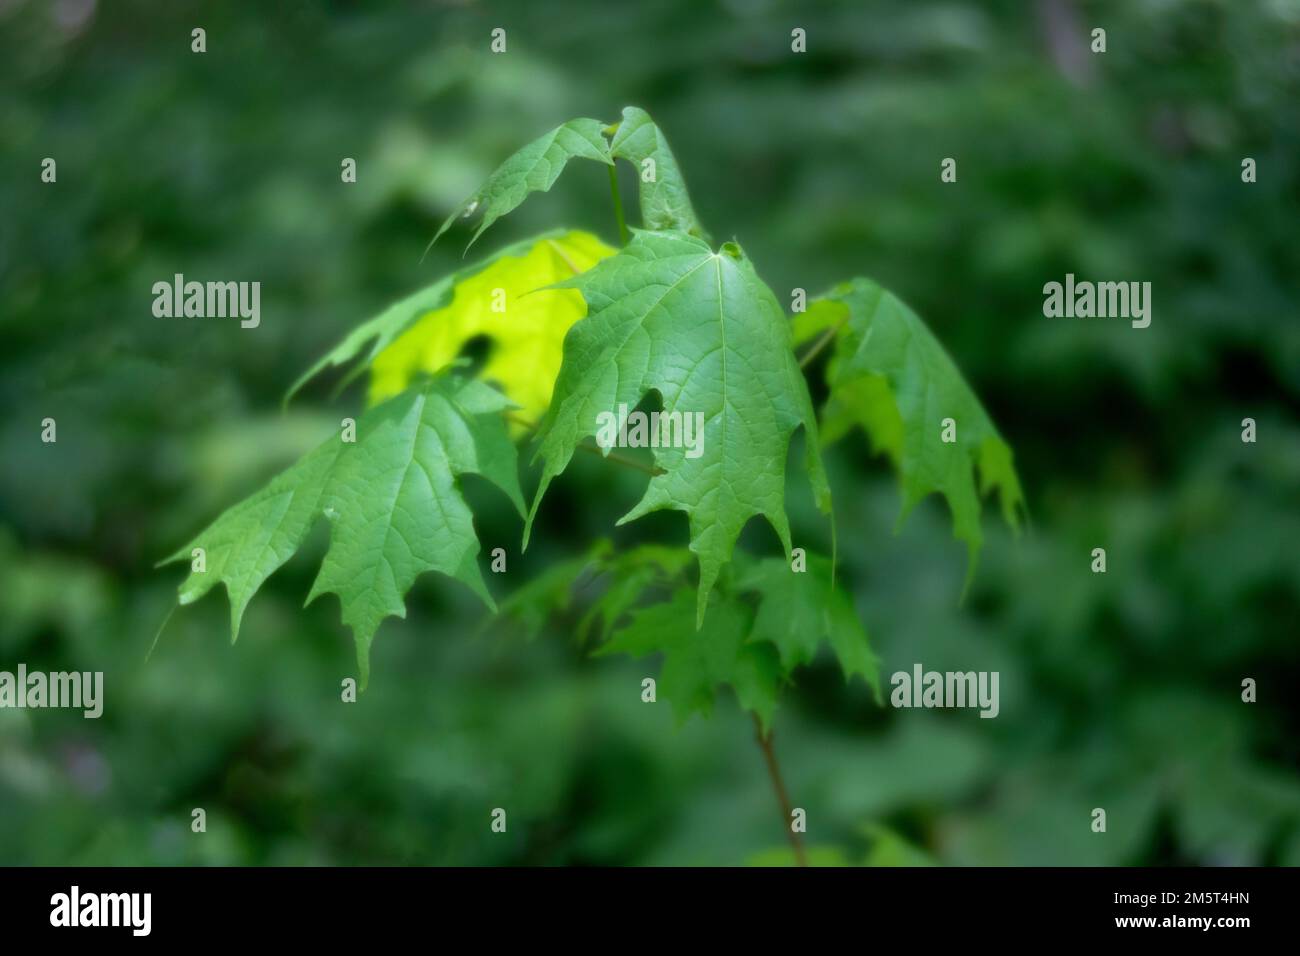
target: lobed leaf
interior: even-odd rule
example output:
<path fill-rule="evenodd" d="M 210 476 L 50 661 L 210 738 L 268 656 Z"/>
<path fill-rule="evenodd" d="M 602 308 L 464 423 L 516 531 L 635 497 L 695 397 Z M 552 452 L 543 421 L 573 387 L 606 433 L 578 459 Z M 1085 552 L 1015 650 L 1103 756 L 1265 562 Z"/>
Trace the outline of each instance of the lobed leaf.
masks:
<path fill-rule="evenodd" d="M 329 547 L 307 601 L 329 591 L 339 595 L 343 619 L 355 633 L 361 686 L 368 682 L 370 644 L 379 625 L 387 616 L 405 617 L 404 596 L 418 575 L 433 569 L 461 581 L 494 608 L 476 561 L 479 545 L 469 508 L 459 492 L 458 476 L 478 473 L 503 491 L 522 515 L 523 502 L 518 483 L 516 453 L 500 413 L 509 405 L 504 396 L 484 384 L 452 376 L 430 381 L 372 409 L 357 421 L 355 444 L 334 436 L 244 501 L 232 507 L 166 562 L 189 559 L 194 548 L 205 549 L 206 570 L 192 572 L 179 587 L 179 604 L 189 604 L 224 582 L 231 603 L 232 640 L 237 638 L 244 609 L 262 583 L 297 551 L 320 515 L 332 521 Z"/>
<path fill-rule="evenodd" d="M 432 241 L 437 241 L 457 218 L 470 216 L 481 212 L 481 220 L 469 243 L 470 247 L 492 223 L 521 204 L 530 193 L 550 190 L 571 158 L 583 158 L 613 165 L 608 143 L 604 136 L 604 124 L 596 120 L 581 118 L 566 122 L 523 147 L 502 163 L 473 195 L 445 220 Z"/>
<path fill-rule="evenodd" d="M 807 554 L 807 571 L 796 574 L 782 559 L 747 560 L 740 555 L 733 574 L 724 575 L 708 606 L 702 630 L 697 631 L 684 575 L 692 557 L 686 549 L 646 545 L 615 554 L 603 540 L 587 553 L 546 572 L 520 590 L 529 596 L 502 602 L 532 638 L 550 613 L 569 611 L 573 595 L 590 582 L 605 581 L 605 590 L 593 600 L 577 630 L 581 636 L 594 624 L 600 642 L 596 655 L 625 652 L 637 657 L 661 652 L 665 659 L 658 690 L 671 702 L 680 723 L 694 713 L 708 713 L 718 688 L 732 686 L 743 708 L 753 711 L 769 729 L 779 691 L 799 667 L 811 662 L 824 642 L 831 647 L 847 680 L 858 674 L 871 688 L 878 704 L 882 701 L 877 661 L 849 595 L 835 587 L 828 558 Z"/>
<path fill-rule="evenodd" d="M 429 245 L 436 242 L 458 217 L 468 218 L 481 211 L 482 217 L 469 245 L 473 244 L 491 224 L 520 205 L 532 192 L 549 191 L 571 158 L 593 159 L 612 166 L 616 159 L 626 159 L 637 168 L 643 228 L 654 231 L 678 231 L 708 239 L 696 217 L 681 171 L 662 131 L 643 109 L 635 107 L 624 108 L 621 121 L 608 127 L 593 119 L 572 119 L 522 148 L 503 162 L 471 197 L 446 219 Z"/>
<path fill-rule="evenodd" d="M 887 455 L 899 471 L 903 494 L 900 524 L 919 500 L 936 491 L 946 498 L 953 517 L 955 538 L 967 542 L 969 558 L 967 584 L 973 576 L 982 539 L 979 498 L 996 490 L 1005 521 L 1018 532 L 1025 500 L 1014 468 L 1012 452 L 947 353 L 918 316 L 899 299 L 870 280 L 857 277 L 812 303 L 796 323 L 796 337 L 803 341 L 826 329 L 835 335 L 835 351 L 826 371 L 830 394 L 822 419 L 828 443 L 855 426 L 864 429 L 876 450 Z M 956 442 L 942 442 L 941 422 L 950 417 L 956 424 Z"/>
<path fill-rule="evenodd" d="M 828 642 L 847 680 L 858 674 L 871 688 L 878 704 L 882 702 L 879 678 L 879 663 L 871 649 L 867 633 L 856 613 L 850 594 L 835 587 L 830 560 L 817 555 L 807 554 L 807 571 L 795 573 L 787 562 L 777 559 L 764 559 L 737 576 L 736 590 L 758 594 L 759 603 L 751 635 L 752 640 L 769 642 L 777 648 L 783 673 L 787 677 L 798 667 L 811 663 L 822 643 Z"/>
<path fill-rule="evenodd" d="M 603 537 L 577 557 L 549 564 L 544 571 L 513 591 L 500 602 L 497 617 L 485 619 L 480 630 L 485 630 L 496 622 L 509 620 L 514 623 L 522 633 L 525 640 L 534 640 L 551 617 L 569 610 L 578 582 L 599 571 L 605 559 L 612 552 L 612 543 Z"/>
<path fill-rule="evenodd" d="M 607 587 L 592 603 L 578 624 L 578 636 L 585 640 L 594 633 L 599 641 L 606 639 L 614 627 L 647 593 L 657 589 L 673 590 L 693 561 L 691 553 L 684 548 L 645 544 L 625 551 L 606 554 L 599 568 L 607 580 Z"/>
<path fill-rule="evenodd" d="M 636 107 L 626 107 L 609 146 L 612 157 L 629 160 L 637 169 L 643 228 L 654 231 L 675 230 L 706 238 L 698 222 L 688 194 L 683 176 L 662 132 L 645 111 Z M 646 179 L 651 169 L 654 178 Z"/>
<path fill-rule="evenodd" d="M 225 584 L 230 604 L 232 642 L 238 638 L 244 611 L 261 584 L 297 551 L 324 509 L 323 499 L 333 467 L 346 446 L 336 437 L 326 441 L 252 495 L 226 510 L 218 519 L 163 564 L 191 558 L 195 548 L 204 550 L 205 570 L 191 572 L 178 588 L 178 603 L 183 606 L 197 601 L 220 582 Z"/>
<path fill-rule="evenodd" d="M 696 623 L 703 621 L 708 596 L 743 527 L 755 514 L 768 519 L 789 555 L 791 540 L 784 504 L 785 464 L 793 431 L 805 428 L 805 463 L 819 508 L 830 513 L 830 493 L 822 466 L 815 418 L 805 383 L 792 351 L 790 327 L 776 300 L 737 245 L 729 242 L 716 254 L 704 241 L 680 232 L 637 232 L 626 248 L 563 285 L 580 291 L 590 314 L 569 331 L 552 404 L 538 432 L 544 468 L 525 531 L 525 545 L 538 508 L 550 482 L 565 469 L 580 441 L 598 432 L 598 415 L 636 406 L 652 391 L 659 394 L 665 414 L 703 415 L 703 443 L 698 457 L 687 457 L 684 447 L 653 448 L 654 459 L 664 473 L 653 476 L 641 501 L 619 520 L 621 524 L 660 509 L 682 510 L 689 516 L 692 549 L 701 564 Z"/>
<path fill-rule="evenodd" d="M 578 291 L 549 287 L 587 270 L 616 251 L 589 233 L 575 231 L 539 239 L 519 254 L 498 256 L 473 274 L 460 276 L 447 303 L 422 315 L 371 360 L 370 402 L 377 402 L 406 390 L 419 375 L 437 373 L 455 361 L 468 341 L 483 335 L 492 346 L 479 375 L 498 386 L 519 409 L 518 417 L 533 424 L 546 412 L 561 362 L 563 339 L 569 328 L 586 314 L 586 305 Z"/>
<path fill-rule="evenodd" d="M 780 664 L 775 648 L 748 640 L 754 612 L 744 604 L 733 602 L 712 603 L 704 620 L 705 634 L 696 633 L 694 602 L 690 589 L 681 588 L 666 602 L 634 611 L 629 622 L 615 631 L 611 638 L 595 652 L 599 655 L 626 653 L 638 658 L 654 653 L 663 653 L 663 664 L 657 688 L 670 701 L 680 724 L 693 713 L 710 714 L 717 688 L 731 685 L 742 707 L 757 714 L 765 729 L 770 727 L 779 688 Z"/>
<path fill-rule="evenodd" d="M 369 368 L 382 353 L 423 320 L 435 314 L 451 319 L 480 302 L 481 289 L 504 288 L 509 299 L 517 299 L 540 287 L 530 281 L 546 274 L 546 264 L 554 256 L 561 264 L 565 258 L 578 267 L 608 253 L 598 239 L 587 233 L 556 230 L 510 245 L 483 260 L 456 271 L 392 305 L 379 314 L 350 331 L 346 337 L 298 378 L 285 396 L 286 404 L 305 384 L 326 369 L 356 362 L 343 379 L 344 385 Z M 573 311 L 583 308 L 576 298 L 556 298 L 546 303 L 555 313 L 530 313 L 539 325 L 577 321 Z M 463 287 L 487 271 L 492 274 L 494 285 L 478 284 L 478 294 L 461 292 Z M 386 378 L 378 397 L 392 394 L 392 380 Z M 564 271 L 555 278 L 570 276 L 572 271 Z M 428 370 L 429 362 L 422 362 L 421 368 Z M 452 307 L 459 300 L 459 308 Z"/>

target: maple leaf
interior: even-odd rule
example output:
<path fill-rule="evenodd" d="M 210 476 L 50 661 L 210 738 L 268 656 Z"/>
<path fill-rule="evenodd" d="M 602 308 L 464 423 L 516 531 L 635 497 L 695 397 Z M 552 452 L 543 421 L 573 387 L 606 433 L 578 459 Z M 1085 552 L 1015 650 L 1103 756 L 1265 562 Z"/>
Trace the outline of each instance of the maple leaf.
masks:
<path fill-rule="evenodd" d="M 481 213 L 480 222 L 468 245 L 472 246 L 479 236 L 497 219 L 513 210 L 532 192 L 550 190 L 571 158 L 591 159 L 612 166 L 613 162 L 603 131 L 606 125 L 595 119 L 579 118 L 566 122 L 521 148 L 501 164 L 475 193 L 444 221 L 431 243 L 436 242 L 457 218 Z"/>
<path fill-rule="evenodd" d="M 435 244 L 457 218 L 468 218 L 479 212 L 483 215 L 468 245 L 472 245 L 491 224 L 520 205 L 531 193 L 549 191 L 572 158 L 595 160 L 612 167 L 617 159 L 628 160 L 637 170 L 643 227 L 652 231 L 677 230 L 707 239 L 692 206 L 682 173 L 662 131 L 642 108 L 626 107 L 619 122 L 607 126 L 594 119 L 577 119 L 564 123 L 511 155 L 490 175 L 483 185 L 445 220 L 429 245 Z"/>
<path fill-rule="evenodd" d="M 529 294 L 586 268 L 613 251 L 589 232 L 556 230 L 509 245 L 487 258 L 456 271 L 393 304 L 349 332 L 342 341 L 306 370 L 288 390 L 286 403 L 310 380 L 326 369 L 355 363 L 340 382 L 340 388 L 373 366 L 382 354 L 385 358 L 371 387 L 372 402 L 397 393 L 421 371 L 436 372 L 451 362 L 467 340 L 480 333 L 491 335 L 508 353 L 491 367 L 510 399 L 533 415 L 544 410 L 558 365 L 558 353 L 565 330 L 586 311 L 578 293 L 559 290 Z M 529 345 L 535 349 L 535 358 L 551 375 L 534 378 L 524 354 Z M 491 311 L 495 289 L 503 290 L 507 311 L 495 322 Z M 512 334 L 521 340 L 512 344 Z"/>
<path fill-rule="evenodd" d="M 232 640 L 237 639 L 244 609 L 263 582 L 296 552 L 322 514 L 332 522 L 330 544 L 307 602 L 328 591 L 339 595 L 343 619 L 354 632 L 362 688 L 369 682 L 369 646 L 380 623 L 388 616 L 405 617 L 404 596 L 419 573 L 435 570 L 461 581 L 494 609 L 476 560 L 480 548 L 470 510 L 461 495 L 457 479 L 464 474 L 479 474 L 502 490 L 522 515 L 523 501 L 518 482 L 516 453 L 500 413 L 510 405 L 501 393 L 480 382 L 449 375 L 432 380 L 370 410 L 356 422 L 356 442 L 332 436 L 262 489 L 229 509 L 164 563 L 190 558 L 194 549 L 203 548 L 206 568 L 192 571 L 178 589 L 179 604 L 190 604 L 223 582 L 230 600 Z"/>
<path fill-rule="evenodd" d="M 709 714 L 718 689 L 731 686 L 743 708 L 754 712 L 766 732 L 770 727 L 781 688 L 827 644 L 848 681 L 858 675 L 871 689 L 877 704 L 882 703 L 878 663 L 849 593 L 836 587 L 828 557 L 806 553 L 806 570 L 797 573 L 781 558 L 754 559 L 738 552 L 731 572 L 722 575 L 710 599 L 702 627 L 698 631 L 686 573 L 693 561 L 690 550 L 649 544 L 616 553 L 604 538 L 578 557 L 552 565 L 501 603 L 501 616 L 513 619 L 526 639 L 532 639 L 554 615 L 571 616 L 579 594 L 591 600 L 575 631 L 580 640 L 594 633 L 598 644 L 592 652 L 596 657 L 623 652 L 638 658 L 657 653 L 664 655 L 658 693 L 671 703 L 680 724 L 695 713 Z"/>
<path fill-rule="evenodd" d="M 600 640 L 607 638 L 612 629 L 631 608 L 644 598 L 647 592 L 657 589 L 672 590 L 683 577 L 686 570 L 693 562 L 693 556 L 685 548 L 646 544 L 616 554 L 611 548 L 603 556 L 597 568 L 606 580 L 605 589 L 593 602 L 580 621 L 577 630 L 578 637 L 584 640 L 594 634 Z"/>
<path fill-rule="evenodd" d="M 732 686 L 742 707 L 757 714 L 765 729 L 771 726 L 780 679 L 780 664 L 776 650 L 770 644 L 753 642 L 748 639 L 754 611 L 739 602 L 715 602 L 709 606 L 702 633 L 696 633 L 693 596 L 689 588 L 680 588 L 668 601 L 633 611 L 630 620 L 614 632 L 610 639 L 595 652 L 597 656 L 623 652 L 637 658 L 653 653 L 663 653 L 663 664 L 657 687 L 671 703 L 679 724 L 695 712 L 709 716 L 718 687 Z"/>
<path fill-rule="evenodd" d="M 696 623 L 702 623 L 708 596 L 745 523 L 762 514 L 776 531 L 788 556 L 792 543 L 784 503 L 785 464 L 793 431 L 805 428 L 805 464 L 819 508 L 830 513 L 830 493 L 821 462 L 816 423 L 806 385 L 792 351 L 790 326 L 775 298 L 736 243 L 726 243 L 717 254 L 703 240 L 683 233 L 637 231 L 625 249 L 562 285 L 579 290 L 588 305 L 588 316 L 569 331 L 551 406 L 538 431 L 543 472 L 525 530 L 525 546 L 540 503 L 552 478 L 563 472 L 579 442 L 597 432 L 598 415 L 614 412 L 622 403 L 633 409 L 651 390 L 659 394 L 664 414 L 702 415 L 703 439 L 698 457 L 689 457 L 682 447 L 660 447 L 652 450 L 661 473 L 651 478 L 642 500 L 618 521 L 622 524 L 659 509 L 677 509 L 689 515 L 692 549 L 701 564 Z"/>
<path fill-rule="evenodd" d="M 370 402 L 379 401 L 404 391 L 420 373 L 437 373 L 455 361 L 466 343 L 478 336 L 490 338 L 491 348 L 479 376 L 497 384 L 518 409 L 518 418 L 530 425 L 540 418 L 550 404 L 552 389 L 561 364 L 563 339 L 569 328 L 586 314 L 586 305 L 578 291 L 548 287 L 585 271 L 616 251 L 589 233 L 576 231 L 536 241 L 521 254 L 498 256 L 481 269 L 458 279 L 447 304 L 424 313 L 371 360 Z"/>
<path fill-rule="evenodd" d="M 482 632 L 500 621 L 510 621 L 516 625 L 518 633 L 527 641 L 535 639 L 551 616 L 569 611 L 574 591 L 582 580 L 601 566 L 605 558 L 612 550 L 611 541 L 601 538 L 577 557 L 549 563 L 545 570 L 507 595 L 500 603 L 497 617 L 485 619 L 479 628 Z"/>
<path fill-rule="evenodd" d="M 856 277 L 814 301 L 796 323 L 796 339 L 803 341 L 826 329 L 835 335 L 835 350 L 825 372 L 831 393 L 821 417 L 828 443 L 855 426 L 863 429 L 877 451 L 886 454 L 899 472 L 903 494 L 900 524 L 919 500 L 936 491 L 944 496 L 952 513 L 955 537 L 968 543 L 967 586 L 973 576 L 982 539 L 980 524 L 980 496 L 997 491 L 1005 521 L 1018 532 L 1025 500 L 1013 465 L 1013 453 L 945 350 L 913 310 L 873 281 Z M 956 441 L 943 441 L 943 421 L 953 421 Z"/>
<path fill-rule="evenodd" d="M 829 644 L 847 681 L 858 674 L 872 689 L 876 699 L 880 704 L 879 662 L 871 650 L 867 633 L 854 609 L 851 595 L 835 586 L 831 562 L 820 555 L 806 554 L 807 570 L 795 573 L 788 562 L 775 558 L 753 562 L 737 576 L 735 590 L 757 595 L 759 604 L 751 633 L 751 640 L 770 642 L 778 650 L 783 676 L 788 678 L 796 668 L 811 663 L 823 641 Z"/>
<path fill-rule="evenodd" d="M 610 146 L 611 156 L 629 161 L 637 168 L 640 187 L 639 197 L 643 227 L 649 230 L 677 230 L 705 238 L 691 203 L 682 174 L 662 132 L 645 111 L 635 106 L 623 109 L 622 119 L 615 131 Z"/>

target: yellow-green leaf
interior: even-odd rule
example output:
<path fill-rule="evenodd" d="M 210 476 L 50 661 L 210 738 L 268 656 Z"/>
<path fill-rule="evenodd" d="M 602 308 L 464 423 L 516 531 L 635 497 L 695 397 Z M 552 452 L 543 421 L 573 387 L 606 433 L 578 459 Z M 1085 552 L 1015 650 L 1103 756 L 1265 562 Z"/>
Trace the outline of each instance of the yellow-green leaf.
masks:
<path fill-rule="evenodd" d="M 521 255 L 500 257 L 480 271 L 462 278 L 455 286 L 450 300 L 422 316 L 373 359 L 370 394 L 372 404 L 404 391 L 418 375 L 437 372 L 454 362 L 467 342 L 482 335 L 491 340 L 491 349 L 480 376 L 496 383 L 520 410 L 519 416 L 534 422 L 547 410 L 561 363 L 563 340 L 569 328 L 586 314 L 586 305 L 578 290 L 547 288 L 587 270 L 616 251 L 587 232 L 576 231 L 539 241 Z"/>
<path fill-rule="evenodd" d="M 543 240 L 563 238 L 567 233 L 562 230 L 554 230 L 507 246 L 483 260 L 470 264 L 391 304 L 381 312 L 353 329 L 333 348 L 319 359 L 296 380 L 287 392 L 284 400 L 286 405 L 302 387 L 327 369 L 351 366 L 337 387 L 341 388 L 366 371 L 375 358 L 422 317 L 449 304 L 457 287 L 468 278 L 504 259 L 523 257 Z"/>

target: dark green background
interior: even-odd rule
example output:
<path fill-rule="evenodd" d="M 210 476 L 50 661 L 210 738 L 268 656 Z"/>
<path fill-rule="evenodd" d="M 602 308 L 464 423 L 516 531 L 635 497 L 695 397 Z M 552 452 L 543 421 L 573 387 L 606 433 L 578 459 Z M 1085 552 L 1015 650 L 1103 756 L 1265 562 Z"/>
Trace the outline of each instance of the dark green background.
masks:
<path fill-rule="evenodd" d="M 283 389 L 346 329 L 459 263 L 463 229 L 419 261 L 434 226 L 512 150 L 570 116 L 615 119 L 624 104 L 646 107 L 668 134 L 707 228 L 742 243 L 780 298 L 858 273 L 875 277 L 912 303 L 954 355 L 1016 451 L 1034 523 L 1018 541 L 994 520 L 969 600 L 958 606 L 966 559 L 939 500 L 926 501 L 895 536 L 895 479 L 856 436 L 828 454 L 839 514 L 842 568 L 884 667 L 1000 671 L 1002 715 L 882 710 L 827 659 L 804 672 L 777 714 L 776 746 L 819 859 L 993 864 L 1300 863 L 1300 427 L 1300 255 L 1300 6 L 1293 2 L 782 3 L 766 0 L 629 3 L 0 3 L 0 669 L 105 670 L 107 710 L 98 722 L 63 711 L 0 711 L 0 863 L 739 863 L 783 859 L 782 825 L 748 721 L 730 699 L 676 731 L 668 707 L 638 701 L 646 663 L 583 657 L 564 618 L 529 643 L 507 626 L 476 635 L 483 613 L 466 591 L 433 575 L 416 583 L 406 621 L 387 621 L 374 644 L 372 685 L 355 706 L 338 701 L 355 654 L 332 597 L 303 610 L 324 532 L 254 599 L 234 649 L 221 594 L 177 613 L 148 663 L 143 660 L 183 571 L 152 565 L 361 405 L 360 387 L 335 400 L 315 386 L 282 416 Z M 582 455 L 548 497 L 533 549 L 518 557 L 519 524 L 482 485 L 469 487 L 485 546 L 511 549 L 510 575 L 489 580 L 498 597 L 598 538 L 686 541 L 680 514 L 612 529 L 645 480 Z M 556 223 L 614 233 L 603 170 L 580 164 L 483 237 L 482 253 Z M 154 318 L 151 285 L 174 275 L 262 282 L 262 324 Z M 1066 275 L 1153 283 L 1153 324 L 1043 318 L 1041 287 Z M 827 535 L 799 487 L 792 495 L 797 538 L 821 544 Z M 508 54 L 487 53 L 494 26 L 508 29 Z M 1108 29 L 1108 53 L 1088 52 L 1091 27 Z M 746 543 L 772 553 L 771 532 L 752 526 Z M 939 161 L 958 158 L 958 183 L 940 184 Z M 1108 549 L 1108 574 L 1089 573 L 1090 550 Z M 488 832 L 495 806 L 509 810 L 508 834 Z M 57 185 L 38 181 L 43 157 L 58 159 Z M 359 183 L 340 183 L 342 157 L 357 158 Z M 807 29 L 809 53 L 790 53 L 792 27 Z M 58 419 L 58 444 L 39 443 L 44 417 Z M 207 834 L 189 832 L 191 808 L 207 809 Z M 1242 678 L 1258 680 L 1259 703 L 1240 702 Z M 1090 832 L 1091 808 L 1108 810 L 1108 833 Z M 207 54 L 190 53 L 192 27 L 207 29 Z M 1259 182 L 1241 183 L 1242 157 L 1257 159 Z M 1258 443 L 1239 441 L 1244 416 L 1258 421 Z"/>

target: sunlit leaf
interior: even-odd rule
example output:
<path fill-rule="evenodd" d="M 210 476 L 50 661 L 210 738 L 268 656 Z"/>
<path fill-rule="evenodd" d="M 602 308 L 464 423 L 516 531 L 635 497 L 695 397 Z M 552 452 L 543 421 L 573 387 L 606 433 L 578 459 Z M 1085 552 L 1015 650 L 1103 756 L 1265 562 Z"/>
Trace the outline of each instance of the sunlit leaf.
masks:
<path fill-rule="evenodd" d="M 512 244 L 484 259 L 456 271 L 391 305 L 382 312 L 351 330 L 340 343 L 314 363 L 289 389 L 285 401 L 291 399 L 302 386 L 328 368 L 354 364 L 342 381 L 347 382 L 366 371 L 379 355 L 425 317 L 446 310 L 457 297 L 466 305 L 479 297 L 460 295 L 458 291 L 463 284 L 472 281 L 486 270 L 496 269 L 497 282 L 486 288 L 505 288 L 508 303 L 541 286 L 529 284 L 529 274 L 546 275 L 545 264 L 554 258 L 561 263 L 567 256 L 574 268 L 603 254 L 599 240 L 585 233 L 557 230 Z M 554 299 L 551 305 L 561 323 L 581 303 L 572 297 Z M 574 273 L 566 271 L 556 277 L 563 278 Z M 382 394 L 394 394 L 390 385 Z"/>
<path fill-rule="evenodd" d="M 458 280 L 447 304 L 426 313 L 373 359 L 370 398 L 374 403 L 405 390 L 419 374 L 436 373 L 455 361 L 468 341 L 483 335 L 491 345 L 480 376 L 498 385 L 519 409 L 517 417 L 531 423 L 540 418 L 550 404 L 552 389 L 561 364 L 563 338 L 571 326 L 586 314 L 586 305 L 578 291 L 547 287 L 586 271 L 615 251 L 591 234 L 577 231 L 539 240 L 520 255 L 498 256 L 482 269 Z"/>

